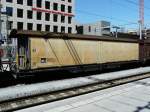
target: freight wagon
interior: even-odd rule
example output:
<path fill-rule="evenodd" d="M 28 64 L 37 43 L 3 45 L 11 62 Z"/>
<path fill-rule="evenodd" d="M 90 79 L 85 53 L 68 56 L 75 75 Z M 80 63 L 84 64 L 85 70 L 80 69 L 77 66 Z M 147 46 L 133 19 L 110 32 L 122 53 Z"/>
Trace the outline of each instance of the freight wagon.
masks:
<path fill-rule="evenodd" d="M 107 36 L 101 36 L 103 37 L 95 36 L 83 35 L 73 34 L 51 33 L 47 32 L 25 31 L 17 31 L 15 30 L 11 32 L 10 38 L 16 38 L 18 43 L 17 52 L 17 72 L 22 73 L 29 73 L 47 71 L 68 71 L 74 73 L 94 71 L 100 71 L 104 69 L 111 68 L 113 68 L 125 66 L 127 67 L 133 65 L 131 66 L 136 66 L 141 64 L 150 60 L 150 42 L 145 40 L 139 41 L 138 39 L 126 38 L 115 38 Z"/>

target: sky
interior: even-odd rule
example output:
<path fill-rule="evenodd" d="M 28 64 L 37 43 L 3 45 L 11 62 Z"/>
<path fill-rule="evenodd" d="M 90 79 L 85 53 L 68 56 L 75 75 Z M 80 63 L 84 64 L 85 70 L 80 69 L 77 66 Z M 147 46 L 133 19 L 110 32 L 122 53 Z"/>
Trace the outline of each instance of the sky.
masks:
<path fill-rule="evenodd" d="M 139 0 L 75 0 L 75 15 L 76 13 L 75 19 L 77 22 L 78 23 L 82 23 L 80 24 L 87 23 L 91 23 L 102 20 L 110 21 L 112 25 L 115 25 L 131 29 L 137 29 L 138 27 L 138 23 L 137 25 L 139 18 L 139 5 L 138 5 Z M 150 0 L 145 0 L 145 25 L 146 27 L 150 27 Z"/>

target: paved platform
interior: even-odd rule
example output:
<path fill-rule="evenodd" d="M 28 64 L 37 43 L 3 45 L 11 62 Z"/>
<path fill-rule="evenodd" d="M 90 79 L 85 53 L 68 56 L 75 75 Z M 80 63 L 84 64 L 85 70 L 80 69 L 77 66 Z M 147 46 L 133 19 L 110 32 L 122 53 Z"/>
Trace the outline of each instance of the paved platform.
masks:
<path fill-rule="evenodd" d="M 150 78 L 148 79 L 146 79 L 138 81 L 123 85 L 112 88 L 91 93 L 84 95 L 79 96 L 55 102 L 41 105 L 30 108 L 17 111 L 15 112 L 150 112 Z"/>
<path fill-rule="evenodd" d="M 4 101 L 11 100 L 18 98 L 27 97 L 34 95 L 43 94 L 58 91 L 72 88 L 84 86 L 90 84 L 99 83 L 105 81 L 114 80 L 114 79 L 126 77 L 138 75 L 149 73 L 150 73 L 150 67 L 142 67 L 138 68 L 127 70 L 120 71 L 107 73 L 99 74 L 83 77 L 74 78 L 70 79 L 64 79 L 52 81 L 39 83 L 32 84 L 26 85 L 17 85 L 5 88 L 1 88 L 0 91 L 0 102 Z"/>

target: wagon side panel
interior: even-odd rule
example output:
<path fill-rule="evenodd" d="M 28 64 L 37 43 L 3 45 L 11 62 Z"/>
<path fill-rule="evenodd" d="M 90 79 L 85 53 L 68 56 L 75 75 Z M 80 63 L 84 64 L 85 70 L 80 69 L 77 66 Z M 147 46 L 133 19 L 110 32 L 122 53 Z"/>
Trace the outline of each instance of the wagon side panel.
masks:
<path fill-rule="evenodd" d="M 114 62 L 122 62 L 127 61 L 138 60 L 139 58 L 139 48 L 138 43 L 134 43 L 120 42 L 110 42 L 102 41 L 101 44 L 101 49 L 100 47 L 101 53 L 101 58 L 103 61 L 103 63 Z"/>

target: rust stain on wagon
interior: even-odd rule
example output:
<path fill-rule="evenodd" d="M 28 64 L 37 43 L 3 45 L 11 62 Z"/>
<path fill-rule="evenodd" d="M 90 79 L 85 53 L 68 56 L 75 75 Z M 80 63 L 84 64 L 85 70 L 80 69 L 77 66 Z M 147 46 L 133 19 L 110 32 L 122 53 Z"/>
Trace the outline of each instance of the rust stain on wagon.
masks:
<path fill-rule="evenodd" d="M 47 58 L 47 62 L 55 62 L 58 61 L 54 58 Z"/>

